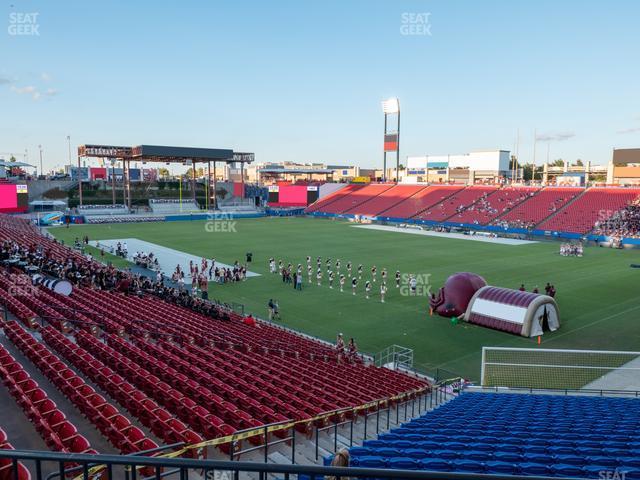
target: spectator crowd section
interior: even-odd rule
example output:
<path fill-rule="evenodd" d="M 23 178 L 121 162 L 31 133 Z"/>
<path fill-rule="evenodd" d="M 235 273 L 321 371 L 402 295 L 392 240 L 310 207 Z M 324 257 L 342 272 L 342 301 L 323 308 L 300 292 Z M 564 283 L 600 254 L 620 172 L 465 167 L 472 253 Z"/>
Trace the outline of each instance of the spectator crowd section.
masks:
<path fill-rule="evenodd" d="M 246 322 L 245 317 L 223 307 L 185 294 L 176 295 L 173 289 L 105 266 L 45 236 L 25 220 L 0 215 L 0 253 L 7 266 L 0 267 L 0 301 L 14 318 L 2 324 L 5 336 L 82 415 L 122 454 L 133 454 L 176 443 L 194 445 L 250 429 L 260 429 L 241 440 L 258 445 L 264 442 L 261 426 L 280 422 L 305 433 L 332 420 L 361 415 L 367 410 L 417 396 L 431 387 L 424 378 L 374 366 L 358 356 L 346 356 L 329 344 L 262 321 Z M 0 348 L 2 380 L 51 450 L 76 453 L 93 452 L 86 438 L 48 396 L 45 389 L 34 382 L 13 357 Z M 30 267 L 73 283 L 73 292 L 67 297 L 39 285 L 33 285 L 22 269 Z M 203 458 L 207 453 L 201 448 L 187 449 L 182 455 Z M 231 443 L 224 440 L 216 444 L 224 453 L 230 453 Z M 287 430 L 269 433 L 286 438 Z M 137 424 L 151 432 L 146 434 Z"/>
<path fill-rule="evenodd" d="M 365 440 L 363 446 L 350 448 L 351 466 L 359 467 L 420 470 L 460 473 L 588 478 L 602 478 L 608 472 L 630 480 L 640 478 L 640 400 L 636 398 L 619 398 L 537 394 L 487 393 L 464 393 L 451 401 L 400 427 L 380 435 L 377 440 Z"/>
<path fill-rule="evenodd" d="M 611 217 L 618 211 L 624 208 L 630 203 L 638 199 L 640 195 L 640 190 L 623 188 L 590 188 L 554 216 L 538 226 L 543 230 L 561 230 L 579 233 L 586 233 L 592 230 L 597 223 L 606 220 Z"/>
<path fill-rule="evenodd" d="M 365 186 L 359 185 L 350 185 L 318 201 L 307 208 L 304 213 L 379 217 L 385 219 L 416 221 L 434 224 L 494 226 L 532 230 L 539 230 L 585 234 L 602 225 L 609 219 L 619 219 L 628 205 L 640 199 L 640 188 L 595 187 L 591 188 L 475 185 L 469 186 L 436 184 L 427 186 L 409 185 L 370 184 Z M 630 235 L 638 235 L 632 213 L 627 213 L 630 228 L 626 229 L 623 217 L 619 227 L 613 227 L 608 230 L 629 230 Z"/>
<path fill-rule="evenodd" d="M 445 221 L 460 222 L 459 216 L 466 210 L 481 199 L 496 191 L 498 187 L 488 186 L 470 186 L 458 192 L 439 203 L 431 206 L 426 210 L 415 217 L 422 220 L 429 220 L 437 222 Z"/>
<path fill-rule="evenodd" d="M 547 187 L 533 194 L 529 200 L 521 203 L 501 217 L 497 220 L 494 220 L 493 224 L 500 225 L 505 227 L 533 229 L 538 224 L 545 219 L 554 214 L 572 200 L 582 193 L 585 189 L 579 188 L 557 187 Z"/>
<path fill-rule="evenodd" d="M 617 239 L 626 238 L 640 238 L 640 200 L 636 200 L 634 203 L 629 205 L 616 213 L 608 219 L 596 223 L 595 234 L 612 237 Z"/>
<path fill-rule="evenodd" d="M 504 187 L 491 192 L 484 192 L 477 201 L 463 209 L 449 220 L 462 223 L 469 223 L 485 225 L 489 224 L 492 220 L 511 211 L 516 206 L 527 200 L 537 192 L 540 188 L 532 187 Z"/>

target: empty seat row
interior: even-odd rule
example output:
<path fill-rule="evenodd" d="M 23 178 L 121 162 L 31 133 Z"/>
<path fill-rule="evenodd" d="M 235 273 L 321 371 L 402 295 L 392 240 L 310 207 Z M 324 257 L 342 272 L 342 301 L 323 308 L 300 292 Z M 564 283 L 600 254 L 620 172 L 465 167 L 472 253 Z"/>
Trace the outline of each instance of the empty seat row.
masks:
<path fill-rule="evenodd" d="M 63 335 L 51 327 L 47 327 L 42 330 L 42 337 L 47 343 L 78 369 L 115 399 L 133 415 L 138 418 L 143 425 L 147 427 L 167 444 L 184 443 L 188 445 L 202 442 L 203 438 L 187 427 L 145 394 L 126 381 L 119 375 L 93 356 L 83 348 L 73 343 Z M 199 458 L 206 457 L 204 449 L 199 450 L 190 450 L 187 455 Z M 102 413 L 107 419 L 119 414 L 114 408 L 111 417 L 104 409 Z"/>
<path fill-rule="evenodd" d="M 91 447 L 86 438 L 79 434 L 74 424 L 68 420 L 66 416 L 49 397 L 45 390 L 41 388 L 37 382 L 30 377 L 23 367 L 4 347 L 0 345 L 0 378 L 18 404 L 50 449 L 54 451 L 77 453 L 96 453 Z"/>
<path fill-rule="evenodd" d="M 77 341 L 80 346 L 91 351 L 93 355 L 115 370 L 126 379 L 160 404 L 207 439 L 211 439 L 233 434 L 236 430 L 217 415 L 225 405 L 220 406 L 221 398 L 198 384 L 189 383 L 195 389 L 187 396 L 165 383 L 161 379 L 120 353 L 91 336 L 79 331 Z M 221 450 L 228 452 L 229 445 L 222 445 Z"/>
<path fill-rule="evenodd" d="M 15 322 L 4 323 L 4 329 L 7 336 L 40 370 L 83 414 L 112 444 L 124 454 L 128 454 L 157 448 L 159 446 L 135 426 L 101 395 L 97 392 L 55 355 L 50 352 L 47 347 L 38 342 Z M 113 411 L 119 412 L 114 416 Z"/>
<path fill-rule="evenodd" d="M 27 468 L 20 462 L 18 462 L 17 475 L 14 469 L 12 460 L 2 458 L 0 461 L 0 480 L 31 480 L 31 475 Z M 9 441 L 8 437 L 4 430 L 0 427 L 0 450 L 14 450 L 13 446 Z"/>

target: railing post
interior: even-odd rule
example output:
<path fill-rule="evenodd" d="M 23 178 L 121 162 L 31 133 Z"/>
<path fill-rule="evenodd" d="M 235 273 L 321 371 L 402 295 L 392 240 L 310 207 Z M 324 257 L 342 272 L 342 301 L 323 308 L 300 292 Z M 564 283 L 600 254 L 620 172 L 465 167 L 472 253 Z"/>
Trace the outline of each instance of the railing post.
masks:
<path fill-rule="evenodd" d="M 264 431 L 264 440 L 265 444 L 264 451 L 264 463 L 267 463 L 268 461 L 268 428 L 265 424 L 263 431 Z"/>
<path fill-rule="evenodd" d="M 380 401 L 377 402 L 376 422 L 376 434 L 380 433 L 379 432 L 379 428 L 380 412 Z"/>
<path fill-rule="evenodd" d="M 364 420 L 364 434 L 363 439 L 364 441 L 367 437 L 367 433 L 368 417 L 368 411 L 369 410 L 365 409 Z"/>
<path fill-rule="evenodd" d="M 296 430 L 295 425 L 292 429 L 292 435 L 291 433 L 292 443 L 292 464 L 295 464 L 295 458 L 296 438 Z"/>
<path fill-rule="evenodd" d="M 353 445 L 353 425 L 354 427 L 353 415 L 350 422 L 350 447 L 354 446 Z"/>
<path fill-rule="evenodd" d="M 316 443 L 315 450 L 315 460 L 317 461 L 319 457 L 319 443 L 318 445 L 319 439 L 319 433 L 318 428 L 319 427 L 315 426 L 315 445 Z"/>

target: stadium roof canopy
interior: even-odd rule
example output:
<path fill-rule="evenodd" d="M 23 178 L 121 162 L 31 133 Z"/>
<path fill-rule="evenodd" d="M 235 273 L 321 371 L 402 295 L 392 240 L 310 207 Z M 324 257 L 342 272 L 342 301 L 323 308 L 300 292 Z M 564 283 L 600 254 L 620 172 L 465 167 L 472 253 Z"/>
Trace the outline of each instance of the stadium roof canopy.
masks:
<path fill-rule="evenodd" d="M 23 162 L 17 162 L 19 161 L 13 162 L 7 161 L 0 159 L 0 167 L 12 168 L 17 167 L 28 167 L 35 168 L 34 166 Z"/>
<path fill-rule="evenodd" d="M 234 161 L 234 152 L 230 149 L 221 149 L 188 147 L 162 146 L 154 145 L 140 145 L 132 148 L 132 159 L 144 161 L 173 162 L 179 162 L 188 163 L 188 161 L 197 162 L 220 161 Z M 236 161 L 244 161 L 240 159 Z"/>
<path fill-rule="evenodd" d="M 103 145 L 82 145 L 78 147 L 78 157 L 112 157 L 145 162 L 181 163 L 185 164 L 222 161 L 229 163 L 237 163 L 246 164 L 254 161 L 254 153 L 235 152 L 229 149 L 149 145 L 140 145 L 132 147 Z"/>

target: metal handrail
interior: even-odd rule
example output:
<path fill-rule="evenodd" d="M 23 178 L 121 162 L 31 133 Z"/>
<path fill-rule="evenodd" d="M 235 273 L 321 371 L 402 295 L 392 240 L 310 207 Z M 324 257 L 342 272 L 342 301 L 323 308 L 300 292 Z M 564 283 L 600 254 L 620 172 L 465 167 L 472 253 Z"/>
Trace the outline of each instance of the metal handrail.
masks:
<path fill-rule="evenodd" d="M 640 397 L 640 391 L 636 390 L 608 389 L 590 389 L 584 388 L 580 389 L 562 388 L 555 388 L 519 387 L 483 386 L 469 385 L 462 388 L 466 391 L 491 392 L 507 392 L 511 391 L 531 393 L 537 393 L 550 392 L 556 394 L 564 392 L 565 395 L 574 394 L 596 394 L 600 396 L 626 395 L 629 396 Z"/>
<path fill-rule="evenodd" d="M 0 458 L 7 458 L 16 461 L 54 462 L 62 464 L 67 463 L 118 465 L 137 467 L 176 468 L 185 471 L 191 469 L 208 471 L 257 472 L 271 474 L 284 474 L 287 479 L 291 474 L 300 475 L 309 475 L 312 479 L 322 476 L 370 478 L 454 480 L 475 480 L 479 479 L 492 480 L 556 480 L 552 477 L 534 476 L 502 475 L 442 472 L 351 467 L 337 467 L 309 465 L 275 464 L 270 463 L 189 459 L 185 458 L 139 457 L 124 455 L 98 455 L 32 451 L 24 450 L 0 450 Z M 566 480 L 577 480 L 568 476 Z"/>

